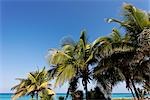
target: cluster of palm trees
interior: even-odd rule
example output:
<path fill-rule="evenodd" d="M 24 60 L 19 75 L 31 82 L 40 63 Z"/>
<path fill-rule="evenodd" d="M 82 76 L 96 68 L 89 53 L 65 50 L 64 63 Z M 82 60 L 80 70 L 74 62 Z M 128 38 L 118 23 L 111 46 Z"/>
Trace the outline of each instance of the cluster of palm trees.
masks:
<path fill-rule="evenodd" d="M 121 21 L 116 19 L 111 18 L 106 21 L 110 23 L 113 22 L 119 23 L 121 27 L 125 29 L 125 34 L 122 36 L 118 29 L 114 28 L 110 36 L 102 37 L 97 38 L 94 42 L 91 43 L 87 41 L 86 31 L 82 31 L 80 37 L 78 41 L 76 41 L 69 39 L 64 40 L 62 44 L 60 49 L 50 49 L 48 55 L 48 61 L 51 66 L 47 73 L 49 73 L 48 77 L 56 79 L 54 86 L 56 87 L 61 85 L 66 82 L 69 82 L 69 87 L 67 93 L 66 100 L 69 94 L 73 96 L 78 89 L 80 80 L 85 90 L 85 96 L 86 100 L 90 99 L 88 96 L 88 84 L 93 84 L 90 82 L 96 82 L 102 93 L 104 94 L 104 99 L 107 100 L 111 98 L 111 92 L 114 86 L 120 82 L 126 82 L 126 88 L 131 91 L 133 97 L 139 100 L 143 97 L 140 94 L 139 90 L 136 86 L 137 83 L 143 85 L 145 91 L 150 91 L 150 33 L 150 17 L 149 13 L 136 8 L 129 4 L 123 4 L 123 17 Z M 15 96 L 22 95 L 19 93 L 30 94 L 38 94 L 40 87 L 35 84 L 27 86 L 26 90 L 24 90 L 28 92 L 22 92 L 22 87 L 15 87 L 16 91 Z M 25 81 L 22 79 L 19 86 Z M 28 75 L 33 77 L 33 73 Z M 36 91 L 32 92 L 34 88 Z M 46 87 L 49 84 L 45 84 Z M 30 82 L 34 82 L 33 80 Z M 32 89 L 28 89 L 29 87 Z"/>

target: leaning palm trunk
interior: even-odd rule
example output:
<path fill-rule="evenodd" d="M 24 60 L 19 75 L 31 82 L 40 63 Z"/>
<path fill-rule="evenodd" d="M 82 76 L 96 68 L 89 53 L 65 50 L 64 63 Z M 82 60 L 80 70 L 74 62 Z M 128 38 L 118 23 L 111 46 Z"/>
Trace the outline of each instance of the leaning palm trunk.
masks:
<path fill-rule="evenodd" d="M 133 80 L 131 78 L 131 82 L 136 95 L 137 99 L 140 100 L 139 94 L 137 90 Z"/>
<path fill-rule="evenodd" d="M 135 100 L 136 100 L 134 93 L 131 87 L 129 85 L 129 88 L 131 92 L 134 99 Z"/>
<path fill-rule="evenodd" d="M 69 85 L 69 89 L 68 87 L 67 93 L 65 99 L 66 100 L 67 100 L 67 99 L 69 95 L 70 92 L 73 99 L 73 96 L 75 92 L 77 89 L 78 77 L 76 77 L 78 76 L 74 77 L 70 80 Z"/>
<path fill-rule="evenodd" d="M 67 100 L 67 99 L 69 95 L 70 88 L 68 88 L 66 95 L 65 100 Z"/>

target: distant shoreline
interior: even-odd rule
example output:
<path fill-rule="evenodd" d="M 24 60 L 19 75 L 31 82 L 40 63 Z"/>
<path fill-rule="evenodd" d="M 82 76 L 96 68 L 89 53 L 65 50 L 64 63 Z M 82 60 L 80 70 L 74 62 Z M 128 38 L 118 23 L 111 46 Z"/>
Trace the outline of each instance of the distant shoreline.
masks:
<path fill-rule="evenodd" d="M 131 93 L 112 93 L 112 100 L 133 100 L 133 98 Z M 14 93 L 0 93 L 0 99 L 6 98 L 4 99 L 6 100 L 10 100 L 13 94 Z M 60 97 L 65 97 L 66 95 L 66 93 L 56 93 L 56 95 L 54 95 L 54 98 L 57 99 Z M 24 96 L 20 98 L 23 98 L 18 100 L 23 100 L 21 99 L 25 100 L 29 100 L 30 96 Z M 148 100 L 147 98 L 146 100 Z"/>
<path fill-rule="evenodd" d="M 130 93 L 112 93 L 112 95 L 111 95 L 113 99 L 127 98 L 128 99 L 132 98 L 132 94 Z M 4 95 L 9 96 L 13 95 L 13 93 L 0 93 L 0 97 Z M 55 97 L 56 96 L 66 96 L 66 93 L 56 93 Z M 25 95 L 25 97 L 26 97 L 26 96 Z"/>

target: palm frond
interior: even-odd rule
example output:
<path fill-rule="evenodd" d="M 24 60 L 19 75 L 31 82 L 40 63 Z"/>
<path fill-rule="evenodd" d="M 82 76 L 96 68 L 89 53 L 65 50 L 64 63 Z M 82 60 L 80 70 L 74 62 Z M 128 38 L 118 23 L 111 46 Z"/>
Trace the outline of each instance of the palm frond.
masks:
<path fill-rule="evenodd" d="M 55 87 L 59 85 L 61 85 L 66 81 L 68 81 L 72 79 L 73 76 L 74 78 L 75 74 L 75 69 L 73 65 L 71 63 L 70 65 L 62 66 L 60 67 L 59 65 L 59 68 L 57 72 L 58 75 L 56 79 Z"/>
<path fill-rule="evenodd" d="M 34 74 L 30 73 L 29 72 L 28 77 L 32 82 L 32 83 L 36 83 L 36 78 L 35 80 Z"/>

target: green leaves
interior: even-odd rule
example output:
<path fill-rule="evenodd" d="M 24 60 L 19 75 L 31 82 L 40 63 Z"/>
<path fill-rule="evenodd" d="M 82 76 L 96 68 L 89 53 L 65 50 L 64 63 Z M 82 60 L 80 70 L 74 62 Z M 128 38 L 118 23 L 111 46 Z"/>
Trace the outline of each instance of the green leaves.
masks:
<path fill-rule="evenodd" d="M 19 77 L 20 83 L 18 85 L 13 87 L 12 90 L 15 90 L 15 95 L 13 96 L 13 100 L 15 100 L 20 97 L 26 95 L 32 95 L 30 96 L 34 95 L 33 96 L 38 93 L 41 92 L 45 91 L 46 89 L 46 92 L 48 88 L 50 92 L 49 84 L 49 80 L 47 71 L 45 70 L 45 66 L 41 71 L 37 70 L 39 71 L 31 72 L 29 73 L 27 78 L 25 79 L 20 79 Z M 51 92 L 52 93 L 55 93 L 53 92 L 52 91 L 51 89 Z"/>
<path fill-rule="evenodd" d="M 114 22 L 118 23 L 124 28 L 126 33 L 122 37 L 117 29 L 113 29 L 111 35 L 107 37 L 99 38 L 94 42 L 93 47 L 97 47 L 97 56 L 99 56 L 100 60 L 97 67 L 95 68 L 94 72 L 97 77 L 96 77 L 100 83 L 102 80 L 100 76 L 105 77 L 106 81 L 108 79 L 110 82 L 113 81 L 115 82 L 123 80 L 126 82 L 126 87 L 128 87 L 132 92 L 132 87 L 130 86 L 131 82 L 137 97 L 139 100 L 138 94 L 136 88 L 134 84 L 137 83 L 142 83 L 148 79 L 150 77 L 146 74 L 149 69 L 147 69 L 148 63 L 145 63 L 141 64 L 141 63 L 145 57 L 149 56 L 149 47 L 147 39 L 149 33 L 148 29 L 150 26 L 150 15 L 146 12 L 136 8 L 133 6 L 129 4 L 125 4 L 123 7 L 123 20 L 118 20 L 111 18 L 106 20 L 110 23 L 110 22 Z M 113 70 L 116 69 L 117 67 L 117 70 Z M 145 39 L 142 38 L 145 37 Z M 107 75 L 111 74 L 110 75 L 110 76 Z"/>
<path fill-rule="evenodd" d="M 57 67 L 49 71 L 54 74 L 50 74 L 56 77 L 55 87 L 56 86 L 61 85 L 65 82 L 67 81 L 71 81 L 74 78 L 78 77 L 77 79 L 81 78 L 84 82 L 84 88 L 85 86 L 87 91 L 87 84 L 90 78 L 89 67 L 89 65 L 93 63 L 92 60 L 95 59 L 94 56 L 94 52 L 92 52 L 91 43 L 90 45 L 87 41 L 86 32 L 84 31 L 82 31 L 79 39 L 75 44 L 71 44 L 71 43 L 63 45 L 61 49 L 59 50 L 55 50 L 51 55 L 48 59 L 50 64 L 53 65 L 57 65 L 54 67 Z"/>
<path fill-rule="evenodd" d="M 48 57 L 50 58 L 48 58 L 50 63 L 55 65 L 60 64 L 64 62 L 69 59 L 71 59 L 71 58 L 68 54 L 64 52 L 59 50 L 54 50 L 56 51 L 53 51 L 51 55 Z M 68 50 L 67 50 L 68 52 L 70 51 Z"/>
<path fill-rule="evenodd" d="M 138 9 L 133 6 L 129 4 L 124 4 L 123 8 L 124 8 L 126 16 L 128 16 L 126 15 L 130 16 L 133 21 L 134 22 L 129 21 L 131 22 L 129 23 L 133 23 L 133 22 L 138 26 L 136 27 L 140 28 L 140 30 L 143 30 L 145 26 L 146 27 L 150 27 L 150 22 L 148 13 L 139 9 Z"/>
<path fill-rule="evenodd" d="M 142 10 L 135 7 L 130 4 L 126 4 L 126 2 L 123 6 L 123 19 L 121 21 L 113 18 L 107 19 L 107 21 L 108 23 L 115 22 L 121 25 L 125 30 L 128 34 L 129 35 L 133 38 L 130 39 L 135 42 L 137 38 L 137 35 L 141 33 L 146 26 L 147 28 L 150 27 L 150 16 L 148 12 Z"/>
<path fill-rule="evenodd" d="M 92 49 L 96 51 L 100 56 L 101 54 L 101 58 L 102 57 L 108 56 L 116 52 L 121 52 L 119 51 L 123 52 L 132 50 L 133 46 L 130 41 L 130 39 L 131 39 L 129 35 L 121 36 L 120 32 L 116 29 L 114 28 L 112 31 L 111 35 L 109 36 L 98 38 L 94 41 L 92 45 Z"/>
<path fill-rule="evenodd" d="M 31 85 L 26 87 L 27 89 L 27 93 L 32 93 L 30 92 L 35 91 L 36 87 L 35 85 Z"/>
<path fill-rule="evenodd" d="M 63 66 L 56 66 L 59 67 L 57 71 L 57 75 L 55 76 L 57 76 L 56 80 L 55 87 L 61 85 L 66 81 L 69 80 L 67 81 L 71 80 L 72 77 L 75 77 L 75 69 L 73 65 L 71 64 L 67 64 Z"/>
<path fill-rule="evenodd" d="M 106 20 L 110 23 L 113 22 L 119 23 L 125 30 L 125 34 L 122 35 L 118 29 L 114 28 L 109 36 L 101 37 L 97 38 L 94 42 L 90 43 L 87 40 L 86 31 L 82 31 L 78 41 L 75 41 L 70 38 L 63 38 L 60 49 L 50 49 L 47 58 L 50 65 L 53 67 L 47 72 L 45 68 L 44 69 L 29 73 L 27 79 L 19 79 L 20 83 L 11 89 L 16 91 L 13 99 L 17 98 L 24 95 L 30 95 L 32 96 L 40 92 L 40 96 L 42 97 L 42 100 L 49 100 L 49 95 L 54 94 L 54 92 L 49 87 L 49 79 L 56 79 L 55 83 L 55 87 L 60 86 L 69 80 L 70 85 L 67 94 L 70 92 L 75 92 L 78 86 L 78 84 L 80 78 L 87 94 L 87 84 L 90 83 L 90 79 L 99 82 L 103 88 L 107 93 L 111 91 L 112 87 L 119 82 L 126 81 L 126 87 L 132 91 L 131 82 L 136 92 L 136 88 L 134 84 L 136 81 L 136 83 L 145 81 L 149 81 L 149 50 L 149 37 L 150 19 L 150 15 L 146 12 L 136 8 L 129 4 L 124 4 L 123 9 L 123 19 L 119 20 L 112 18 Z M 149 88 L 149 85 L 144 84 L 144 88 Z"/>
<path fill-rule="evenodd" d="M 49 88 L 46 89 L 46 90 L 49 95 L 55 94 L 55 92 Z"/>
<path fill-rule="evenodd" d="M 36 83 L 36 80 L 32 73 L 30 73 L 29 72 L 28 77 L 31 81 L 32 83 Z"/>
<path fill-rule="evenodd" d="M 24 91 L 20 91 L 20 92 L 15 94 L 12 99 L 13 100 L 15 100 L 20 97 L 26 94 L 25 93 Z"/>

